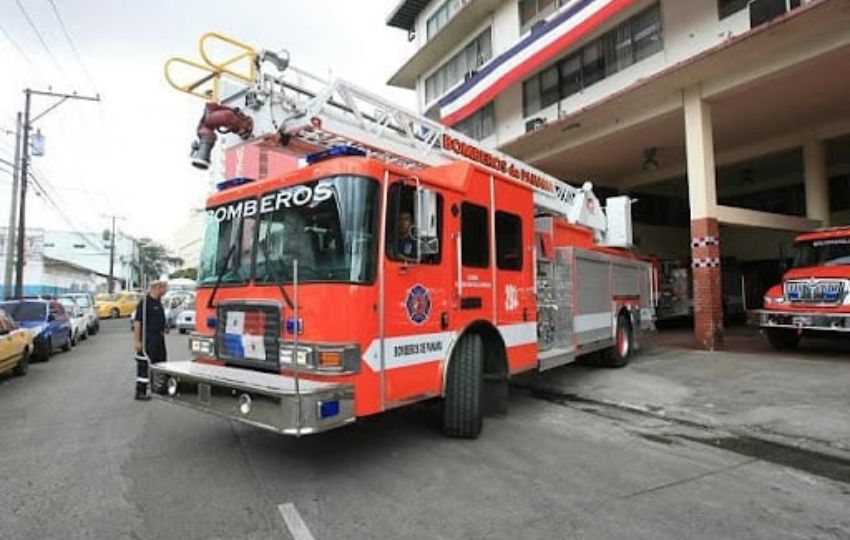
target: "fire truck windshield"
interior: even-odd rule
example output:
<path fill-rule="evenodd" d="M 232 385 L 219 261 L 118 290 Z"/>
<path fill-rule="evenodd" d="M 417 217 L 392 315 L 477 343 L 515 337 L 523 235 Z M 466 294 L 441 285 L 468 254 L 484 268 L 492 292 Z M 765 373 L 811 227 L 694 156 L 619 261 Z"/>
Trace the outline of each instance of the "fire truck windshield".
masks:
<path fill-rule="evenodd" d="M 293 281 L 294 260 L 298 260 L 298 282 L 331 282 L 368 283 L 374 281 L 377 265 L 377 231 L 378 185 L 376 181 L 363 177 L 346 175 L 330 177 L 288 188 L 262 197 L 256 246 L 256 260 L 254 278 L 257 283 L 289 283 Z M 269 202 L 273 196 L 275 203 Z"/>
<path fill-rule="evenodd" d="M 850 265 L 850 238 L 833 238 L 797 244 L 794 265 L 795 268 L 803 267 L 826 266 Z"/>
<path fill-rule="evenodd" d="M 257 200 L 249 199 L 209 209 L 207 213 L 203 246 L 199 269 L 198 284 L 202 286 L 213 286 L 219 281 L 224 284 L 246 283 L 250 276 L 252 249 L 256 224 L 256 212 L 245 216 L 242 210 L 249 202 L 256 208 Z M 239 208 L 238 214 L 232 208 Z"/>

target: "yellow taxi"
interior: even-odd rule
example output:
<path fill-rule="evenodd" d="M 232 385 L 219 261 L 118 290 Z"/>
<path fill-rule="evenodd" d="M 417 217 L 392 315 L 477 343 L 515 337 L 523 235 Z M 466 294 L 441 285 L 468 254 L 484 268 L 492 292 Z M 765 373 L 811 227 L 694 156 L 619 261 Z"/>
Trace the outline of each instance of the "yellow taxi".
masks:
<path fill-rule="evenodd" d="M 13 374 L 19 376 L 26 375 L 29 366 L 30 354 L 33 349 L 33 334 L 28 330 L 19 327 L 15 322 L 4 310 L 0 309 L 0 374 L 12 370 Z"/>
<path fill-rule="evenodd" d="M 105 294 L 100 294 L 95 297 L 95 306 L 100 318 L 118 318 L 132 315 L 141 296 L 141 293 L 131 292 L 123 292 L 121 293 Z"/>

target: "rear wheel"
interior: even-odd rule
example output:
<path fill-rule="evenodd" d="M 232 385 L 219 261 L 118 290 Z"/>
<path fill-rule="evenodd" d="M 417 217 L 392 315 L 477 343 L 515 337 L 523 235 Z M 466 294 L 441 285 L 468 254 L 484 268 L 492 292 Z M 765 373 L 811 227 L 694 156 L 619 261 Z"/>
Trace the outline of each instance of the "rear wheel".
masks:
<path fill-rule="evenodd" d="M 29 350 L 25 349 L 22 357 L 20 361 L 17 366 L 13 370 L 13 374 L 16 376 L 25 376 L 28 372 L 30 357 Z"/>
<path fill-rule="evenodd" d="M 796 348 L 800 340 L 800 336 L 797 330 L 777 328 L 767 328 L 765 333 L 768 343 L 776 350 L 792 350 Z"/>
<path fill-rule="evenodd" d="M 464 336 L 458 344 L 449 365 L 446 380 L 445 398 L 443 405 L 443 431 L 446 436 L 457 438 L 477 438 L 482 428 L 483 347 L 483 343 L 480 336 L 472 334 Z"/>
<path fill-rule="evenodd" d="M 615 342 L 614 346 L 604 351 L 602 355 L 602 366 L 619 368 L 627 365 L 633 352 L 634 344 L 634 337 L 630 320 L 626 313 L 620 313 L 617 319 L 617 324 L 615 332 Z"/>

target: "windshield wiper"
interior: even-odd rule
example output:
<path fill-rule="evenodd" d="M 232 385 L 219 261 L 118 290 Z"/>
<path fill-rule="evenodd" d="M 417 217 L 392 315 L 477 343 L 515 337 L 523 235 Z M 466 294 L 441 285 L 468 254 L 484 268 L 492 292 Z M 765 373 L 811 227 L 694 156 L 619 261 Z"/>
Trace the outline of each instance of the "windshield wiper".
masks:
<path fill-rule="evenodd" d="M 269 242 L 265 242 L 263 245 L 263 250 L 265 257 L 265 264 L 264 281 L 268 282 L 271 265 L 270 263 L 271 257 L 270 258 Z M 282 284 L 276 281 L 276 284 L 284 299 L 289 309 L 294 311 L 294 304 Z"/>
<path fill-rule="evenodd" d="M 212 308 L 214 307 L 213 303 L 218 289 L 224 276 L 228 269 L 227 266 L 231 258 L 235 252 L 237 245 L 235 242 L 231 247 L 227 255 L 222 264 L 222 268 L 217 277 L 216 282 L 207 303 L 207 308 Z"/>

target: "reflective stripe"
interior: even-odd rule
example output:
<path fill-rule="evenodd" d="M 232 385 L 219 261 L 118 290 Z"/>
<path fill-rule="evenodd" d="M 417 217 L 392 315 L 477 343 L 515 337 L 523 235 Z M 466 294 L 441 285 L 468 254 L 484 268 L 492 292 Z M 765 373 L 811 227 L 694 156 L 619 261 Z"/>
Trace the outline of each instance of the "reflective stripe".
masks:
<path fill-rule="evenodd" d="M 613 327 L 613 314 L 610 312 L 603 312 L 601 313 L 577 315 L 574 320 L 574 324 L 575 332 L 583 332 L 605 328 L 609 328 Z"/>
<path fill-rule="evenodd" d="M 499 326 L 498 329 L 505 343 L 505 347 L 510 347 L 535 343 L 537 342 L 537 322 L 525 322 L 516 324 L 504 325 Z"/>

